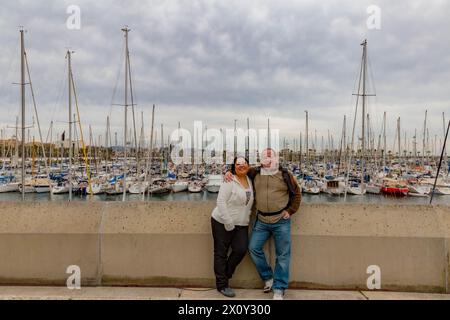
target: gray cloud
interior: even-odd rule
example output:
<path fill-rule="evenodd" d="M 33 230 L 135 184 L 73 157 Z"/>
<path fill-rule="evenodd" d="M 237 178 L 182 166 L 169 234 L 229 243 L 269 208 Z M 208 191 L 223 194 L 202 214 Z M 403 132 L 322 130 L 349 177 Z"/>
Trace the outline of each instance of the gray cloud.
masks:
<path fill-rule="evenodd" d="M 92 124 L 96 134 L 104 133 L 105 117 L 110 114 L 115 131 L 121 132 L 123 109 L 110 105 L 115 82 L 120 76 L 114 103 L 120 103 L 123 93 L 120 59 L 122 55 L 123 37 L 120 28 L 126 24 L 130 26 L 130 49 L 139 123 L 142 109 L 148 126 L 152 103 L 157 104 L 157 124 L 163 122 L 169 132 L 180 120 L 188 129 L 195 120 L 202 120 L 210 126 L 231 127 L 235 118 L 244 127 L 245 117 L 250 117 L 254 126 L 264 127 L 270 115 L 274 127 L 279 126 L 282 135 L 297 137 L 300 130 L 304 130 L 304 110 L 309 110 L 312 130 L 317 130 L 319 137 L 330 131 L 338 138 L 344 114 L 352 119 L 354 111 L 353 93 L 361 52 L 360 42 L 367 37 L 369 41 L 369 54 L 377 96 L 369 105 L 375 131 L 379 133 L 383 111 L 388 111 L 390 137 L 395 129 L 395 119 L 400 116 L 410 137 L 416 128 L 421 130 L 425 108 L 429 110 L 430 135 L 442 134 L 441 114 L 449 107 L 448 85 L 450 78 L 450 44 L 444 38 L 450 27 L 446 14 L 450 11 L 450 3 L 441 0 L 427 1 L 336 1 L 254 1 L 200 1 L 23 1 L 13 2 L 3 1 L 0 16 L 0 71 L 2 75 L 0 90 L 0 123 L 3 127 L 14 122 L 19 110 L 18 88 L 10 84 L 18 81 L 18 26 L 23 24 L 27 28 L 26 44 L 43 127 L 48 128 L 50 120 L 57 121 L 59 130 L 63 130 L 67 115 L 66 94 L 62 89 L 65 78 L 65 52 L 68 45 L 75 51 L 73 64 L 79 97 L 82 121 L 85 125 Z M 67 7 L 70 3 L 79 5 L 82 13 L 82 29 L 77 31 L 68 30 L 65 26 Z M 381 8 L 382 30 L 366 29 L 367 7 L 375 3 Z"/>

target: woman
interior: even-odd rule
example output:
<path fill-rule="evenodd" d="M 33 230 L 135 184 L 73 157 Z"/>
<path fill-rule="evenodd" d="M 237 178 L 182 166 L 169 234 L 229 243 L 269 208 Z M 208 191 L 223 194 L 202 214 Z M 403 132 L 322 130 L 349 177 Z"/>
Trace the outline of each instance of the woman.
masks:
<path fill-rule="evenodd" d="M 219 292 L 228 297 L 234 297 L 235 293 L 229 286 L 228 281 L 232 276 L 237 266 L 242 260 L 247 252 L 248 244 L 248 227 L 250 218 L 250 214 L 253 203 L 253 189 L 251 180 L 246 176 L 249 169 L 249 164 L 247 159 L 243 157 L 236 157 L 230 170 L 233 174 L 233 179 L 231 183 L 223 183 L 220 188 L 217 200 L 217 205 L 212 214 L 211 220 L 214 243 L 214 269 L 216 280 L 216 287 Z M 229 256 L 228 253 L 230 247 L 232 249 Z"/>

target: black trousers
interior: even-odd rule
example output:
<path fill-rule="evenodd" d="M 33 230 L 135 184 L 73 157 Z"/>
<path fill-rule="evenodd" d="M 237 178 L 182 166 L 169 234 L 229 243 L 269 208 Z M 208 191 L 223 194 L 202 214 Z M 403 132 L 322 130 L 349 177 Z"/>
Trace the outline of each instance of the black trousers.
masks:
<path fill-rule="evenodd" d="M 236 226 L 234 230 L 230 231 L 226 231 L 224 225 L 220 223 L 213 218 L 211 218 L 212 233 L 214 241 L 214 269 L 216 280 L 216 287 L 219 291 L 227 287 L 228 287 L 228 281 L 232 276 L 236 268 L 246 255 L 248 248 L 248 226 Z M 227 254 L 231 246 L 231 254 Z"/>

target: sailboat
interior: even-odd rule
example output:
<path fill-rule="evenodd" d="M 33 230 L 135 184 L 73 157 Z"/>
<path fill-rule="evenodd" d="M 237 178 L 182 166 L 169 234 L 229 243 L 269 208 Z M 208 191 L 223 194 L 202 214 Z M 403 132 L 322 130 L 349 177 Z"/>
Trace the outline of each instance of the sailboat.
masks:
<path fill-rule="evenodd" d="M 136 149 L 137 167 L 139 164 L 136 132 L 135 125 L 133 91 L 131 77 L 131 67 L 128 42 L 130 29 L 126 26 L 120 30 L 124 32 L 125 42 L 125 66 L 124 79 L 124 128 L 124 145 L 123 150 L 124 154 L 123 159 L 123 179 L 118 182 L 113 189 L 106 190 L 107 194 L 115 194 L 122 193 L 122 201 L 126 201 L 126 194 L 129 190 L 129 188 L 135 181 L 127 177 L 129 168 L 128 149 L 127 127 L 128 117 L 128 106 L 132 108 L 133 123 L 134 129 L 134 138 Z M 145 185 L 137 186 L 137 192 L 145 194 Z M 128 92 L 130 88 L 131 105 L 128 101 Z"/>
<path fill-rule="evenodd" d="M 397 196 L 407 196 L 409 191 L 408 185 L 407 185 L 406 181 L 401 180 L 392 178 L 387 178 L 387 177 L 383 179 L 383 184 L 381 189 L 381 193 L 388 195 Z"/>
<path fill-rule="evenodd" d="M 374 94 L 367 94 L 366 86 L 367 70 L 367 41 L 366 39 L 360 44 L 363 48 L 361 67 L 359 72 L 358 89 L 357 93 L 353 94 L 357 97 L 355 111 L 355 118 L 353 128 L 353 133 L 355 128 L 358 105 L 361 97 L 362 103 L 362 112 L 361 110 L 362 117 L 361 134 L 362 132 L 361 141 L 360 166 L 360 183 L 353 182 L 352 184 L 349 180 L 351 163 L 352 163 L 352 152 L 350 153 L 345 184 L 345 197 L 347 193 L 355 195 L 362 195 L 367 192 L 365 179 L 366 171 L 366 139 L 366 115 L 366 102 L 368 96 L 374 96 Z M 351 150 L 354 148 L 354 134 L 352 135 Z M 376 188 L 372 189 L 376 192 Z"/>
<path fill-rule="evenodd" d="M 428 196 L 431 191 L 431 187 L 429 186 L 425 186 L 415 183 L 413 184 L 409 184 L 408 187 L 408 194 L 409 196 L 424 197 L 428 197 Z"/>
<path fill-rule="evenodd" d="M 201 180 L 197 179 L 190 181 L 188 185 L 188 191 L 192 193 L 198 193 L 202 192 L 203 188 L 203 186 Z"/>
<path fill-rule="evenodd" d="M 128 192 L 131 194 L 141 194 L 147 192 L 149 184 L 148 181 L 138 181 L 140 182 L 136 182 L 130 185 Z"/>
<path fill-rule="evenodd" d="M 6 180 L 3 176 L 0 180 L 0 193 L 4 193 L 13 192 L 19 191 L 19 182 L 13 182 L 12 179 L 8 178 Z"/>

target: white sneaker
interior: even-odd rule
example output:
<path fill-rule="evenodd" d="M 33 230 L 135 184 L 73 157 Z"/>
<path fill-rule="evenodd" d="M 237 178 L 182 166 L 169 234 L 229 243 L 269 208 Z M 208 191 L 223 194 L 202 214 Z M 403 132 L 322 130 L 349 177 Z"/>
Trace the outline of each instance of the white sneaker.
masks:
<path fill-rule="evenodd" d="M 267 293 L 271 291 L 272 289 L 273 283 L 273 279 L 269 279 L 271 280 L 267 280 L 266 279 L 265 284 L 263 291 L 264 289 L 264 293 Z"/>
<path fill-rule="evenodd" d="M 273 293 L 273 300 L 283 300 L 284 298 L 284 292 L 281 290 L 274 290 Z"/>

